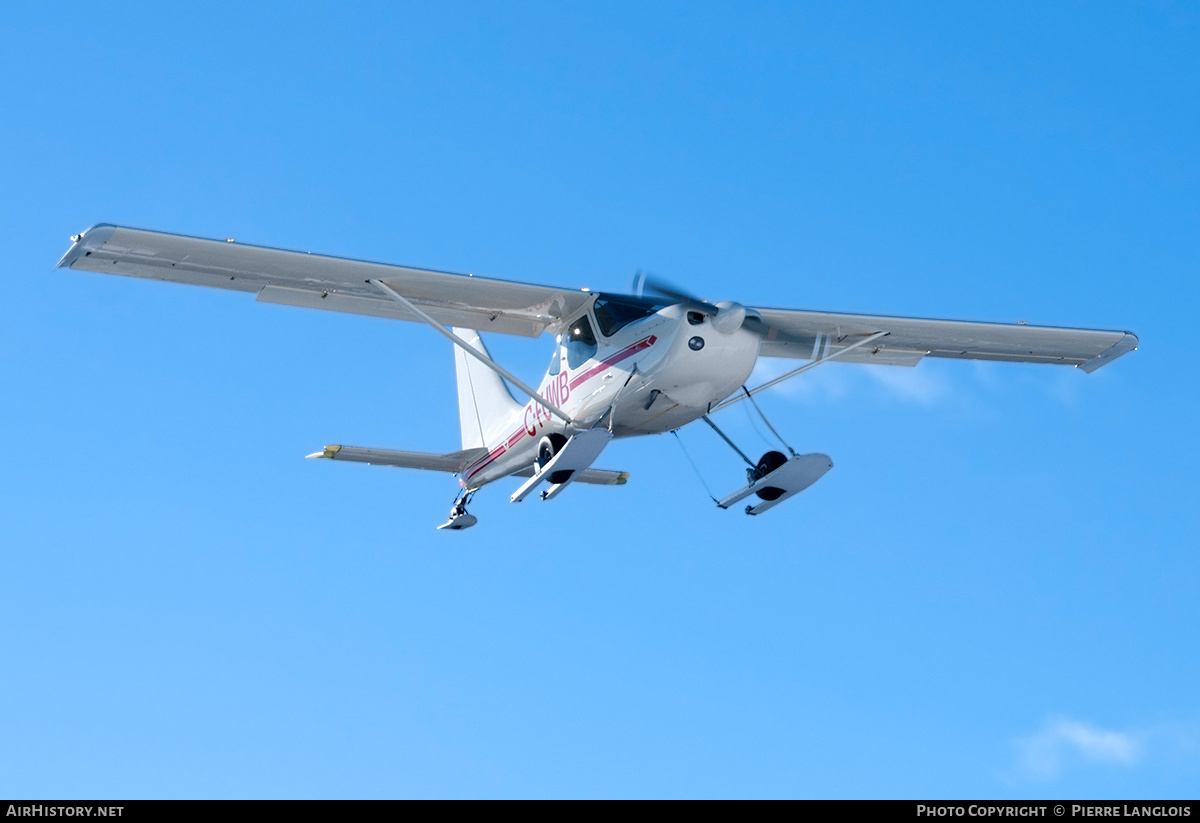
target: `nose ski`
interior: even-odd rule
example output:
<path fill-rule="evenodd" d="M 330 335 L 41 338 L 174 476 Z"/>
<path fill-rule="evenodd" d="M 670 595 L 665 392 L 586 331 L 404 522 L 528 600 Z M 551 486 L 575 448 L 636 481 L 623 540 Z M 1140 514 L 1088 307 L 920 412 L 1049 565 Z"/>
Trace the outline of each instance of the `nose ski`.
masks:
<path fill-rule="evenodd" d="M 760 477 L 752 478 L 748 486 L 720 500 L 717 505 L 724 510 L 754 493 L 763 500 L 760 504 L 746 506 L 747 515 L 757 515 L 767 511 L 785 500 L 806 489 L 822 477 L 833 465 L 832 459 L 827 455 L 816 453 L 792 457 Z M 779 452 L 768 452 L 772 454 L 782 456 Z"/>

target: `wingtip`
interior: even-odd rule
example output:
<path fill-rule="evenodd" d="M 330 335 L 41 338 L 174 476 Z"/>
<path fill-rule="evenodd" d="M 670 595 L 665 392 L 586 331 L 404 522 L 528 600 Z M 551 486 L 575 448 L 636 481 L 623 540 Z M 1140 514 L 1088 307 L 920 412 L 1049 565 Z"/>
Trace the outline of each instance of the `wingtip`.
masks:
<path fill-rule="evenodd" d="M 99 223 L 71 237 L 72 245 L 57 263 L 55 268 L 70 268 L 75 261 L 91 248 L 97 248 L 103 245 L 118 227 L 111 224 Z"/>
<path fill-rule="evenodd" d="M 322 451 L 313 453 L 306 456 L 306 459 L 333 459 L 337 452 L 341 449 L 341 445 L 327 445 Z"/>
<path fill-rule="evenodd" d="M 1089 374 L 1109 362 L 1137 348 L 1139 343 L 1138 337 L 1134 333 L 1126 331 L 1118 342 L 1099 355 L 1078 365 L 1080 369 Z"/>

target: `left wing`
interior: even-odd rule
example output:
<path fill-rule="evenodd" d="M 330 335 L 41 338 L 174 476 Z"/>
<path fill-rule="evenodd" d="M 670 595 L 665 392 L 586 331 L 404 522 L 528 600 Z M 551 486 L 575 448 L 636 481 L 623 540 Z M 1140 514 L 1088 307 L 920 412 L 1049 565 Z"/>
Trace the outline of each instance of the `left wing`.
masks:
<path fill-rule="evenodd" d="M 1107 331 L 967 321 L 927 319 L 762 308 L 752 310 L 746 322 L 763 336 L 762 356 L 818 359 L 848 347 L 867 336 L 886 331 L 885 336 L 846 353 L 840 361 L 913 366 L 925 356 L 935 357 L 1061 364 L 1077 366 L 1089 373 L 1136 347 L 1139 339 L 1126 331 Z"/>
<path fill-rule="evenodd" d="M 591 298 L 587 292 L 305 253 L 100 224 L 79 235 L 57 266 L 71 269 L 148 278 L 256 293 L 257 301 L 416 321 L 418 317 L 366 281 L 373 279 L 382 281 L 444 325 L 534 337 L 573 314 Z"/>

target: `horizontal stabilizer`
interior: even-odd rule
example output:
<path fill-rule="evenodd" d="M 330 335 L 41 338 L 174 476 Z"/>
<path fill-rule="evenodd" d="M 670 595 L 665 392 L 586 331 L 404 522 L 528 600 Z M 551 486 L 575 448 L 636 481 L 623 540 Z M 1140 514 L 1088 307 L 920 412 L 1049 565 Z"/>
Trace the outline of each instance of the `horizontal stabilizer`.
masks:
<path fill-rule="evenodd" d="M 624 485 L 630 476 L 628 472 L 588 468 L 572 474 L 572 482 L 599 485 Z M 514 473 L 513 476 L 529 478 L 534 476 L 535 472 L 532 466 Z"/>
<path fill-rule="evenodd" d="M 309 458 L 323 458 L 387 466 L 422 469 L 452 473 L 458 473 L 487 454 L 487 450 L 483 448 L 469 449 L 444 455 L 376 449 L 336 445 L 329 445 L 323 451 L 308 455 Z"/>
<path fill-rule="evenodd" d="M 822 477 L 833 465 L 831 458 L 823 454 L 796 455 L 785 463 L 741 490 L 730 495 L 718 502 L 718 507 L 725 508 L 757 492 L 762 501 L 756 505 L 746 507 L 746 514 L 756 515 L 764 512 L 810 486 Z"/>

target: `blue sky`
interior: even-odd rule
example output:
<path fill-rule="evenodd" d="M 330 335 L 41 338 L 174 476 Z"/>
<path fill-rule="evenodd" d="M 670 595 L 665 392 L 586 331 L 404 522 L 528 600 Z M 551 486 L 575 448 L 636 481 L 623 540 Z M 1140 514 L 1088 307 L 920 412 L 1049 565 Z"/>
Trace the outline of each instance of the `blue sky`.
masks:
<path fill-rule="evenodd" d="M 0 10 L 0 144 L 7 314 L 1 326 L 4 544 L 0 560 L 0 795 L 62 797 L 649 796 L 986 797 L 1193 797 L 1200 778 L 1196 436 L 1192 344 L 1200 220 L 1200 16 L 1190 4 L 350 4 L 336 12 L 314 4 L 107 5 L 60 3 Z M 477 529 L 437 533 L 457 486 L 449 476 L 301 459 L 328 442 L 443 452 L 458 448 L 451 354 L 444 339 L 417 325 L 256 304 L 244 295 L 52 270 L 72 234 L 98 221 L 558 285 L 624 290 L 643 267 L 711 299 L 758 305 L 1132 329 L 1142 348 L 1095 373 L 1025 365 L 930 361 L 910 370 L 831 364 L 763 396 L 764 409 L 797 450 L 830 453 L 836 468 L 809 491 L 759 519 L 715 509 L 671 436 L 619 441 L 598 463 L 632 473 L 625 488 L 573 488 L 552 502 L 508 503 L 505 483 L 476 496 Z M 738 486 L 739 465 L 708 430 L 680 432 L 714 492 Z M 490 339 L 494 355 L 531 382 L 546 364 L 549 340 Z M 750 451 L 768 446 L 737 407 L 722 417 Z"/>

